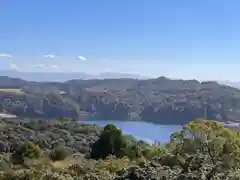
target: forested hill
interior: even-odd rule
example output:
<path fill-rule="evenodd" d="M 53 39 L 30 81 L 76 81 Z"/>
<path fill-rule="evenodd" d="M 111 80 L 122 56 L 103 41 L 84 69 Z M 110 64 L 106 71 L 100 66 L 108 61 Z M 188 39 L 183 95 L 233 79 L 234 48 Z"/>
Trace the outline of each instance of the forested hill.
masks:
<path fill-rule="evenodd" d="M 222 121 L 240 121 L 240 91 L 232 87 L 221 85 L 215 82 L 199 82 L 195 80 L 171 80 L 164 77 L 160 77 L 155 79 L 141 80 L 132 79 L 76 80 L 67 81 L 63 83 L 53 82 L 30 82 L 15 78 L 4 77 L 0 77 L 0 110 L 3 112 L 12 113 L 19 116 L 32 117 L 36 117 L 55 118 L 60 116 L 69 117 L 82 120 L 90 119 L 105 120 L 143 120 L 163 124 L 185 124 L 193 119 L 204 117 L 208 119 L 212 119 Z"/>

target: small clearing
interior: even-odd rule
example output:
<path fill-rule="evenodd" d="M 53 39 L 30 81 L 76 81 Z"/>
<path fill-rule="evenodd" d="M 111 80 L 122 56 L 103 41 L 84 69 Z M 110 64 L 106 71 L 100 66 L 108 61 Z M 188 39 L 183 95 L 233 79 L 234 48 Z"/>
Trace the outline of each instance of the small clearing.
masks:
<path fill-rule="evenodd" d="M 6 88 L 0 88 L 0 92 L 7 92 L 11 93 L 24 94 L 24 93 L 21 89 L 17 89 L 11 88 L 13 89 L 8 88 L 4 89 Z"/>

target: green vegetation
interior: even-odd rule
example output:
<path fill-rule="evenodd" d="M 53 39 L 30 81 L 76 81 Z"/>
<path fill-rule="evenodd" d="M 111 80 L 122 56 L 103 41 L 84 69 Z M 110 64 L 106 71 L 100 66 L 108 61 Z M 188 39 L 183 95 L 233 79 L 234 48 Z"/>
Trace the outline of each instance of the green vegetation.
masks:
<path fill-rule="evenodd" d="M 17 147 L 16 148 L 13 152 L 12 154 L 12 158 L 13 162 L 18 163 L 20 163 L 24 162 L 24 158 L 35 159 L 36 159 L 40 157 L 42 153 L 41 150 L 37 144 L 36 146 L 33 142 L 27 141 Z"/>
<path fill-rule="evenodd" d="M 92 148 L 91 157 L 94 158 L 98 159 L 101 158 L 103 159 L 110 155 L 115 155 L 118 157 L 122 156 L 123 151 L 126 146 L 126 142 L 125 138 L 122 134 L 121 130 L 117 129 L 114 125 L 110 124 L 106 126 L 105 127 L 98 140 L 94 143 Z"/>
<path fill-rule="evenodd" d="M 183 130 L 172 134 L 170 142 L 161 146 L 150 145 L 142 141 L 138 141 L 130 137 L 125 135 L 118 129 L 114 125 L 110 124 L 102 128 L 93 125 L 79 124 L 68 119 L 52 121 L 30 120 L 18 120 L 2 119 L 0 122 L 0 180 L 23 180 L 27 179 L 40 180 L 46 180 L 50 179 L 61 180 L 84 180 L 88 179 L 119 180 L 141 180 L 145 179 L 168 180 L 232 180 L 240 179 L 240 133 L 231 131 L 216 121 L 204 120 L 195 120 L 183 127 Z"/>
<path fill-rule="evenodd" d="M 144 151 L 145 150 L 141 148 L 146 144 L 137 143 L 136 141 L 130 142 L 128 142 L 129 137 L 123 135 L 121 131 L 122 130 L 117 129 L 114 125 L 110 124 L 106 125 L 98 140 L 94 143 L 91 149 L 91 158 L 98 159 L 104 159 L 109 156 L 112 155 L 116 156 L 118 158 L 128 157 L 132 160 L 142 156 Z"/>
<path fill-rule="evenodd" d="M 50 155 L 51 159 L 51 160 L 56 161 L 64 160 L 68 155 L 68 152 L 66 148 L 64 147 L 56 147 L 58 148 L 54 148 L 51 153 Z"/>

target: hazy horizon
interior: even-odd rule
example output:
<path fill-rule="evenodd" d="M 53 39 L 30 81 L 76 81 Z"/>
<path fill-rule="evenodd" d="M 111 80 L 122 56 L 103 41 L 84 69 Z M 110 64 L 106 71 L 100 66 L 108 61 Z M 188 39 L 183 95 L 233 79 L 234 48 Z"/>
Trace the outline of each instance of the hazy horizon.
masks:
<path fill-rule="evenodd" d="M 36 81 L 43 81 L 47 80 L 48 81 L 52 81 L 52 79 L 56 79 L 60 78 L 61 79 L 65 79 L 63 81 L 67 80 L 78 79 L 92 79 L 96 78 L 100 79 L 105 78 L 128 78 L 147 79 L 151 79 L 155 78 L 164 77 L 173 80 L 196 80 L 201 82 L 204 81 L 214 81 L 225 84 L 226 85 L 236 85 L 240 87 L 240 81 L 236 81 L 212 79 L 205 79 L 187 78 L 171 77 L 162 75 L 156 76 L 145 76 L 141 74 L 128 73 L 124 72 L 114 72 L 108 71 L 99 73 L 95 73 L 75 72 L 62 72 L 42 71 L 26 71 L 6 70 L 0 70 L 0 76 L 7 76 L 15 78 L 20 78 L 25 80 Z M 40 77 L 32 76 L 33 74 L 37 75 L 41 74 L 42 75 L 46 75 Z M 56 75 L 54 77 L 50 77 L 47 75 L 52 74 Z M 65 78 L 61 75 L 67 75 Z M 61 81 L 63 80 L 58 80 Z"/>

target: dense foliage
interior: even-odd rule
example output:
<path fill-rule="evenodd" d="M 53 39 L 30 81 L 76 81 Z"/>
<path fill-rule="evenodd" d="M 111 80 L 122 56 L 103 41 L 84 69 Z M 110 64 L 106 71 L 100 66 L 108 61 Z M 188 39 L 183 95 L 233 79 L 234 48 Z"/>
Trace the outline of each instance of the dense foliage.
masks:
<path fill-rule="evenodd" d="M 16 163 L 22 163 L 24 162 L 24 158 L 35 159 L 33 158 L 38 158 L 40 157 L 42 152 L 41 151 L 41 150 L 37 144 L 36 146 L 33 142 L 27 141 L 26 141 L 22 144 L 18 144 L 18 146 L 17 148 L 13 150 L 12 157 L 13 162 Z"/>
<path fill-rule="evenodd" d="M 64 160 L 69 154 L 67 149 L 64 147 L 57 147 L 53 149 L 50 155 L 51 160 L 54 161 Z"/>
<path fill-rule="evenodd" d="M 130 142 L 128 142 L 129 137 L 123 135 L 120 129 L 117 129 L 115 125 L 109 124 L 110 125 L 106 125 L 98 140 L 94 143 L 91 149 L 91 158 L 98 159 L 104 159 L 109 156 L 112 155 L 116 156 L 118 158 L 122 158 L 125 156 L 131 159 L 135 159 L 139 157 L 143 154 L 142 149 L 142 147 L 147 144 L 142 144 L 136 141 Z"/>
<path fill-rule="evenodd" d="M 234 180 L 240 179 L 240 133 L 231 131 L 216 121 L 204 120 L 197 120 L 185 125 L 181 131 L 172 134 L 170 142 L 161 146 L 150 145 L 142 141 L 138 141 L 125 135 L 113 125 L 109 124 L 102 129 L 93 125 L 78 124 L 70 120 L 65 119 L 53 121 L 29 120 L 20 120 L 0 119 L 0 147 L 1 151 L 0 156 L 0 180 L 23 180 L 27 179 L 38 180 L 47 180 L 51 179 L 60 180 L 81 180 L 92 179 L 115 180 L 141 180 L 145 179 L 162 180 Z"/>
<path fill-rule="evenodd" d="M 18 79 L 14 79 L 6 77 L 0 77 L 0 85 L 2 89 L 0 89 L 0 110 L 6 112 L 15 114 L 21 117 L 43 117 L 47 119 L 56 118 L 60 116 L 66 117 L 70 117 L 74 119 L 90 119 L 104 120 L 108 119 L 115 120 L 143 120 L 161 124 L 185 124 L 189 123 L 191 119 L 201 118 L 225 121 L 230 120 L 239 121 L 240 114 L 238 110 L 240 107 L 240 90 L 231 87 L 222 85 L 215 82 L 199 82 L 195 80 L 171 80 L 164 77 L 160 77 L 155 79 L 142 80 L 128 79 L 78 80 L 71 80 L 64 83 L 50 82 L 45 83 L 29 82 Z M 16 87 L 16 92 L 13 91 Z"/>
<path fill-rule="evenodd" d="M 100 137 L 93 145 L 91 153 L 91 157 L 94 158 L 98 159 L 101 158 L 103 159 L 110 155 L 115 155 L 119 158 L 122 153 L 122 151 L 126 146 L 126 142 L 123 135 L 122 134 L 121 130 L 117 129 L 114 125 L 110 124 L 106 126 L 100 136 Z"/>

